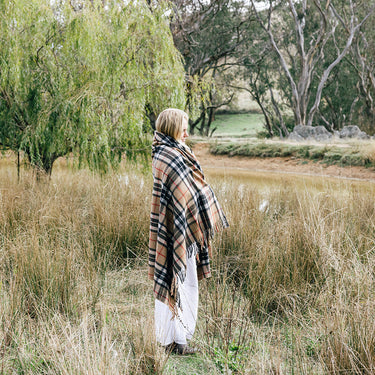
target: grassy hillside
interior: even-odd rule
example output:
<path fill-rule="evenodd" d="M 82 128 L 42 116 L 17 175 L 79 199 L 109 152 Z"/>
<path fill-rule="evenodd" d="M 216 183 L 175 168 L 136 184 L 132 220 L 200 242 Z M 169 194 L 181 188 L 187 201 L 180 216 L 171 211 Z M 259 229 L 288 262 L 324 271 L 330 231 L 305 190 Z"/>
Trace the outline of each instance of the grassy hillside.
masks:
<path fill-rule="evenodd" d="M 227 179 L 211 177 L 210 181 L 228 217 L 230 228 L 216 236 L 214 241 L 213 278 L 200 284 L 200 304 L 198 326 L 193 342 L 202 352 L 193 358 L 168 357 L 154 341 L 152 284 L 147 280 L 147 245 L 152 177 L 124 169 L 117 175 L 98 176 L 86 171 L 72 171 L 61 165 L 56 167 L 51 181 L 36 184 L 30 171 L 22 171 L 21 182 L 17 183 L 15 167 L 12 160 L 1 160 L 0 168 L 0 317 L 1 373 L 8 374 L 254 374 L 325 374 L 332 373 L 371 374 L 375 369 L 373 312 L 375 308 L 375 243 L 374 239 L 375 223 L 374 186 L 344 183 L 323 186 L 318 193 L 307 185 L 297 186 L 293 177 L 279 178 L 263 190 L 237 180 L 233 174 Z"/>

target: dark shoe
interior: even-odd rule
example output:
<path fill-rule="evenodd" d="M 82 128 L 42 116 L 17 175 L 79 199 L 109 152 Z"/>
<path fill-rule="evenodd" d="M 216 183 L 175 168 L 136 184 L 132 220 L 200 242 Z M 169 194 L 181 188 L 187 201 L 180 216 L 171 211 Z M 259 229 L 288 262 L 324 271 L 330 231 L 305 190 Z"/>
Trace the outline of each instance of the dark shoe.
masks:
<path fill-rule="evenodd" d="M 166 352 L 169 354 L 174 353 L 172 354 L 185 355 L 192 355 L 197 353 L 199 351 L 195 348 L 191 347 L 186 344 L 181 344 L 173 343 L 166 346 L 165 347 Z"/>
<path fill-rule="evenodd" d="M 171 343 L 171 344 L 164 346 L 165 350 L 167 354 L 175 353 L 176 343 Z"/>
<path fill-rule="evenodd" d="M 175 352 L 180 355 L 192 355 L 198 353 L 198 349 L 196 348 L 191 347 L 186 344 L 176 344 L 175 348 Z"/>

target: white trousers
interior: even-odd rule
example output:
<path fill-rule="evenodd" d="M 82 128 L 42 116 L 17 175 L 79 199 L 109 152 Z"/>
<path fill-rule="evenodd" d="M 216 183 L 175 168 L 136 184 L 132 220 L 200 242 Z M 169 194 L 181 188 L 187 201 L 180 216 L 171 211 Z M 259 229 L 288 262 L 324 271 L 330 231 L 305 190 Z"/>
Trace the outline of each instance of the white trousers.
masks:
<path fill-rule="evenodd" d="M 178 344 L 186 344 L 188 339 L 190 340 L 195 330 L 198 308 L 198 282 L 196 266 L 196 259 L 193 254 L 187 261 L 186 277 L 183 284 L 179 284 L 179 289 L 181 305 L 181 309 L 178 309 L 178 316 L 172 319 L 172 313 L 167 305 L 156 299 L 155 302 L 155 332 L 157 341 L 163 346 L 168 345 L 174 342 Z"/>

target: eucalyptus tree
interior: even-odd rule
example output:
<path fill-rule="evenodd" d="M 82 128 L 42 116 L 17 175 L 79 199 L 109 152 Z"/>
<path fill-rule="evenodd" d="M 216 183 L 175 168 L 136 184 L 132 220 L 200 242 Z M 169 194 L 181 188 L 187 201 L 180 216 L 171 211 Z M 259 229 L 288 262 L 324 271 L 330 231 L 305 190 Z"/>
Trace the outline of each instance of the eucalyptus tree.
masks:
<path fill-rule="evenodd" d="M 365 33 L 360 33 L 352 50 L 357 64 L 355 65 L 356 71 L 359 77 L 359 82 L 358 86 L 359 92 L 364 99 L 366 104 L 366 108 L 369 114 L 375 119 L 375 38 L 373 34 L 371 39 L 367 37 Z"/>
<path fill-rule="evenodd" d="M 355 106 L 354 116 L 358 117 L 359 121 L 366 126 L 366 130 L 375 133 L 375 31 L 373 26 L 373 22 L 367 22 L 357 35 L 351 47 L 350 56 L 348 56 L 347 60 L 353 70 L 358 81 L 355 87 L 357 92 L 357 96 Z M 369 4 L 375 4 L 375 0 L 370 0 Z M 361 11 L 366 12 L 365 7 L 361 7 Z"/>
<path fill-rule="evenodd" d="M 245 39 L 244 43 L 237 49 L 235 57 L 234 78 L 229 85 L 233 89 L 245 91 L 258 106 L 264 117 L 264 126 L 268 136 L 272 137 L 276 135 L 280 136 L 281 138 L 290 135 L 283 117 L 283 110 L 285 106 L 280 95 L 280 71 L 277 57 L 267 36 L 262 31 L 258 24 L 254 23 L 246 29 L 249 34 Z"/>
<path fill-rule="evenodd" d="M 333 69 L 328 79 L 322 92 L 322 99 L 315 118 L 315 124 L 324 125 L 329 131 L 339 130 L 343 128 L 344 126 L 352 124 L 356 119 L 356 108 L 359 98 L 356 87 L 358 83 L 358 79 L 352 66 L 348 63 L 348 59 L 346 57 L 338 66 Z"/>
<path fill-rule="evenodd" d="M 272 46 L 276 53 L 281 66 L 287 80 L 290 100 L 295 119 L 296 125 L 312 125 L 315 116 L 319 109 L 323 90 L 333 71 L 343 59 L 348 52 L 356 35 L 364 24 L 374 11 L 374 6 L 367 8 L 365 13 L 360 18 L 357 5 L 360 3 L 351 0 L 342 7 L 342 1 L 320 0 L 307 1 L 303 0 L 297 2 L 292 0 L 286 2 L 269 0 L 266 9 L 261 12 L 257 9 L 255 0 L 250 0 L 260 25 L 268 36 Z M 326 53 L 330 42 L 334 47 L 335 54 Z M 282 46 L 284 40 L 291 40 L 286 48 Z M 281 13 L 289 18 L 283 20 L 278 17 Z M 342 46 L 335 42 L 339 40 L 343 41 Z M 325 69 L 319 69 L 322 65 Z"/>
<path fill-rule="evenodd" d="M 318 115 L 324 125 L 329 129 L 340 129 L 345 125 L 354 124 L 358 124 L 362 129 L 373 133 L 375 129 L 373 125 L 374 115 L 372 102 L 375 86 L 373 75 L 375 64 L 373 64 L 375 35 L 373 29 L 372 20 L 375 14 L 372 14 L 371 18 L 365 23 L 361 27 L 354 37 L 350 49 L 340 64 L 335 67 L 329 77 L 322 93 L 322 100 L 318 110 Z M 333 59 L 338 47 L 342 48 L 345 44 L 348 33 L 348 29 L 344 27 L 343 32 L 333 36 L 331 40 L 327 43 L 326 54 L 326 60 L 329 61 Z M 356 1 L 356 14 L 358 19 L 365 18 L 371 8 L 375 4 L 375 0 L 367 1 Z M 336 0 L 335 5 L 339 14 L 344 14 L 348 12 L 349 6 L 348 1 Z M 323 71 L 324 67 L 318 67 L 319 71 Z M 341 18 L 342 25 L 346 25 Z"/>
<path fill-rule="evenodd" d="M 103 170 L 120 162 L 122 153 L 135 148 L 142 148 L 146 141 L 145 130 L 148 125 L 145 107 L 157 112 L 166 106 L 185 107 L 184 70 L 180 53 L 174 48 L 168 20 L 162 7 L 151 10 L 148 4 L 140 0 L 126 3 L 106 2 L 93 0 L 76 2 L 41 0 L 14 0 L 10 2 L 1 0 L 0 5 L 0 145 L 16 152 L 23 152 L 35 168 L 51 174 L 54 161 L 59 157 L 73 153 L 80 164 L 87 164 L 91 167 Z"/>
<path fill-rule="evenodd" d="M 235 56 L 237 49 L 243 42 L 251 15 L 245 1 L 239 0 L 210 0 L 206 1 L 184 0 L 172 0 L 171 28 L 174 39 L 174 43 L 184 58 L 187 81 L 187 104 L 192 114 L 190 125 L 191 134 L 197 128 L 201 134 L 208 135 L 215 110 L 225 104 L 229 104 L 233 97 L 233 90 L 228 90 L 229 85 L 215 84 L 219 81 L 224 82 L 223 75 L 225 70 L 234 63 Z"/>

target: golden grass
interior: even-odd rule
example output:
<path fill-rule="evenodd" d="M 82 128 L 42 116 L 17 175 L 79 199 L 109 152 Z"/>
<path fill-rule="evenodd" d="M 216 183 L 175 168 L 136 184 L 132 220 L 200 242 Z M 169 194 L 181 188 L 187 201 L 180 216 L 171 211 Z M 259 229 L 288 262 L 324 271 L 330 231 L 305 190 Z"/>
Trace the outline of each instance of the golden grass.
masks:
<path fill-rule="evenodd" d="M 375 163 L 375 143 L 373 140 L 372 142 L 368 142 L 363 144 L 364 145 L 359 146 L 362 150 L 363 155 L 368 158 L 370 162 Z"/>
<path fill-rule="evenodd" d="M 149 210 L 152 176 L 122 170 L 118 175 L 98 176 L 86 171 L 72 171 L 61 165 L 56 168 L 50 182 L 35 183 L 31 171 L 23 171 L 18 184 L 14 164 L 8 159 L 0 162 L 0 373 L 49 374 L 217 374 L 221 373 L 260 374 L 370 374 L 375 372 L 375 327 L 372 320 L 375 303 L 375 220 L 374 185 L 326 180 L 301 182 L 291 177 L 265 183 L 234 176 L 210 176 L 210 181 L 226 211 L 231 227 L 214 238 L 213 278 L 201 284 L 199 320 L 193 343 L 201 348 L 201 354 L 194 359 L 169 358 L 155 342 L 153 334 L 153 305 L 152 286 L 146 275 Z"/>

